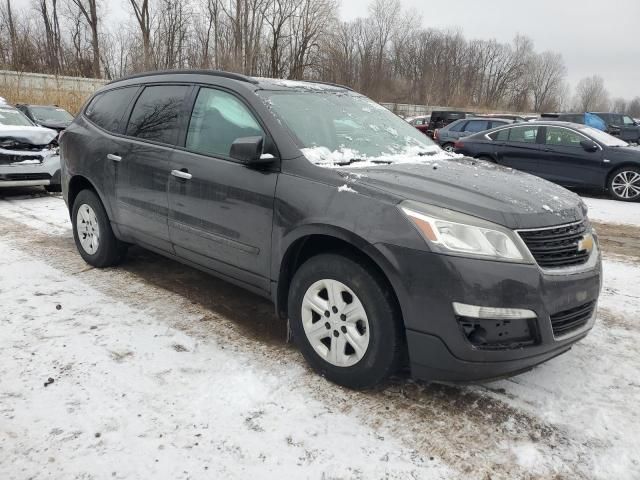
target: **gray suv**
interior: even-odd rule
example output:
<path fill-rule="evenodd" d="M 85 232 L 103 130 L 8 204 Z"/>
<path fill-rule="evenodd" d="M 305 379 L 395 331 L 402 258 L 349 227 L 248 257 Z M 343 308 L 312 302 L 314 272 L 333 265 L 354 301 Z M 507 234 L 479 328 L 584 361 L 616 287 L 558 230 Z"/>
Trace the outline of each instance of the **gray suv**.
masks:
<path fill-rule="evenodd" d="M 497 127 L 507 125 L 515 122 L 514 120 L 495 118 L 472 117 L 458 120 L 446 126 L 434 131 L 434 140 L 445 150 L 449 152 L 453 152 L 455 143 L 458 139 Z"/>
<path fill-rule="evenodd" d="M 154 72 L 122 79 L 102 87 L 61 135 L 63 194 L 69 208 L 77 250 L 88 264 L 106 268 L 124 260 L 128 245 L 135 244 L 206 271 L 272 300 L 279 316 L 289 322 L 291 335 L 310 365 L 330 380 L 356 389 L 375 385 L 407 363 L 414 377 L 435 380 L 479 380 L 521 372 L 571 349 L 594 325 L 601 280 L 601 263 L 597 239 L 583 202 L 574 194 L 545 180 L 492 164 L 443 152 L 430 139 L 383 107 L 345 87 L 310 82 L 264 79 L 211 71 Z"/>

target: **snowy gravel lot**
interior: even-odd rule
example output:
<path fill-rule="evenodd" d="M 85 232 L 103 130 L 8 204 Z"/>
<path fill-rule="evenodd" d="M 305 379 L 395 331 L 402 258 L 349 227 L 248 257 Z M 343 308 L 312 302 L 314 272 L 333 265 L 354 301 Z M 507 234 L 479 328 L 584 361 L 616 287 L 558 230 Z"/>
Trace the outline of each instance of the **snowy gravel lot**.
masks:
<path fill-rule="evenodd" d="M 76 252 L 64 203 L 59 196 L 43 195 L 37 189 L 19 192 L 0 191 L 0 468 L 0 479 L 115 479 L 286 478 L 417 478 L 549 478 L 640 479 L 640 327 L 637 313 L 640 309 L 640 204 L 622 204 L 603 199 L 586 198 L 603 243 L 605 280 L 597 324 L 591 334 L 566 354 L 515 378 L 481 385 L 457 386 L 417 383 L 401 376 L 375 392 L 354 392 L 332 385 L 309 370 L 298 352 L 285 341 L 285 328 L 266 301 L 197 271 L 137 248 L 131 250 L 128 261 L 119 268 L 99 270 L 87 266 Z"/>

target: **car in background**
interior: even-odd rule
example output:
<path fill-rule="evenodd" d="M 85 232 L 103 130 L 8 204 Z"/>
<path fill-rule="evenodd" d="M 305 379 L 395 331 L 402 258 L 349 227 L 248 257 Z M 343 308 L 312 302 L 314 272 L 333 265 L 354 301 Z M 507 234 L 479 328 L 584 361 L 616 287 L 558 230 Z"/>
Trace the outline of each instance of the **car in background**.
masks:
<path fill-rule="evenodd" d="M 634 143 L 640 143 L 640 125 L 634 119 L 627 115 L 618 113 L 604 112 L 590 112 L 603 119 L 607 125 L 609 129 L 616 131 L 616 136 L 619 136 L 623 141 Z"/>
<path fill-rule="evenodd" d="M 454 152 L 517 169 L 543 178 L 566 187 L 595 189 L 607 192 L 614 199 L 624 201 L 640 201 L 640 149 L 631 147 L 624 141 L 592 127 L 573 123 L 539 121 L 499 128 L 466 137 L 456 142 Z"/>
<path fill-rule="evenodd" d="M 440 129 L 457 120 L 466 118 L 473 114 L 469 112 L 449 110 L 447 111 L 432 111 L 427 128 L 425 133 L 431 138 L 433 138 L 433 134 L 436 129 Z"/>
<path fill-rule="evenodd" d="M 9 187 L 42 186 L 49 192 L 61 192 L 60 175 L 60 160 L 57 141 L 57 131 L 33 125 L 31 121 L 19 111 L 13 107 L 6 104 L 0 104 L 0 188 Z"/>
<path fill-rule="evenodd" d="M 413 117 L 405 119 L 405 120 L 421 132 L 426 134 L 431 116 L 428 115 Z"/>
<path fill-rule="evenodd" d="M 498 114 L 494 113 L 492 114 L 484 114 L 479 116 L 487 118 L 491 118 L 506 119 L 511 120 L 515 122 L 521 122 L 528 121 L 532 119 L 537 117 L 517 115 L 515 114 Z"/>
<path fill-rule="evenodd" d="M 456 141 L 460 138 L 497 127 L 514 123 L 514 120 L 498 118 L 478 117 L 468 117 L 468 118 L 457 120 L 444 127 L 434 131 L 433 139 L 446 151 L 452 152 Z"/>
<path fill-rule="evenodd" d="M 63 130 L 72 122 L 74 117 L 64 109 L 56 105 L 41 105 L 17 104 L 16 108 L 22 112 L 33 122 L 37 125 L 55 130 L 60 133 Z"/>

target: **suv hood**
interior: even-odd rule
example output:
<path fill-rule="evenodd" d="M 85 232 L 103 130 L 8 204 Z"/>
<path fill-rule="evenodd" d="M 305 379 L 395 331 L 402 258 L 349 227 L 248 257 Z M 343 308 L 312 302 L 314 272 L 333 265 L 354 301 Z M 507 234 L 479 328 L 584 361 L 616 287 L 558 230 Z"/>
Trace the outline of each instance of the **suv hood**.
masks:
<path fill-rule="evenodd" d="M 4 148 L 19 148 L 20 146 L 31 147 L 43 147 L 48 145 L 57 137 L 58 132 L 52 129 L 35 126 L 6 126 L 0 125 L 0 148 L 5 144 Z"/>
<path fill-rule="evenodd" d="M 586 207 L 578 195 L 552 183 L 531 175 L 484 161 L 467 158 L 453 158 L 429 163 L 395 164 L 365 168 L 341 168 L 355 189 L 360 184 L 389 193 L 399 200 L 407 199 L 445 208 L 478 217 L 513 229 L 522 228 L 536 228 L 564 224 L 582 220 L 586 214 Z"/>

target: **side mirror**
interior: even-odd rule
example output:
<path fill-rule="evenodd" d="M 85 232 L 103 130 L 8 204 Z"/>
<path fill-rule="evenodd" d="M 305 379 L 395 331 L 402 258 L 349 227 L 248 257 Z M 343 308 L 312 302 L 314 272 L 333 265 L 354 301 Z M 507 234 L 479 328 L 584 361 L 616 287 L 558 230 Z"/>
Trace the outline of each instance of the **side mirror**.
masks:
<path fill-rule="evenodd" d="M 272 161 L 276 158 L 269 154 L 263 154 L 263 148 L 264 140 L 262 136 L 240 137 L 232 143 L 230 151 L 230 157 L 246 165 L 264 165 L 274 162 Z"/>
<path fill-rule="evenodd" d="M 598 144 L 590 140 L 582 140 L 580 143 L 584 150 L 588 152 L 594 152 L 598 150 Z"/>

